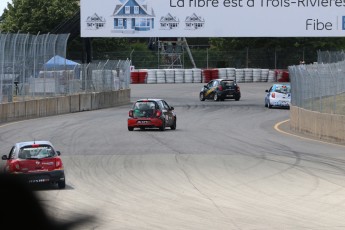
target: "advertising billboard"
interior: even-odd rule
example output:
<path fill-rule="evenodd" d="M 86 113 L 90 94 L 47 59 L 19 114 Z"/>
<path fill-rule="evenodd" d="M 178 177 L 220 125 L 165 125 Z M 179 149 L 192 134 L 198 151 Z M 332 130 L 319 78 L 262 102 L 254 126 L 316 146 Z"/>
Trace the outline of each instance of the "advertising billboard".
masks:
<path fill-rule="evenodd" d="M 345 35 L 345 0 L 97 0 L 80 0 L 81 19 L 81 37 L 88 37 L 341 37 Z"/>

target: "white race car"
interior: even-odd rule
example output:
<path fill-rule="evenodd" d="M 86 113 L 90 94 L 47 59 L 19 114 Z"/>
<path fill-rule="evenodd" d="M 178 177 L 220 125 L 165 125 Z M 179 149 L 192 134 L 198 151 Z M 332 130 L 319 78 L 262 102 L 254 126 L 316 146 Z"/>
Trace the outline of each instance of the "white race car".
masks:
<path fill-rule="evenodd" d="M 265 101 L 265 107 L 271 108 L 274 107 L 279 107 L 290 108 L 291 98 L 291 87 L 290 83 L 282 82 L 280 83 L 276 83 L 271 86 L 270 89 L 266 90 Z"/>

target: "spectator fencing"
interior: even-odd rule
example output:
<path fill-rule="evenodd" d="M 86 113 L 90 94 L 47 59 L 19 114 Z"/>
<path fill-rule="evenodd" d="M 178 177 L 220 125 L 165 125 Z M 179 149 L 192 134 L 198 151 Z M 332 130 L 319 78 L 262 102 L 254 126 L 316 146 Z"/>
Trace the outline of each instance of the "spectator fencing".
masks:
<path fill-rule="evenodd" d="M 80 64 L 66 59 L 66 47 L 69 34 L 46 34 L 40 35 L 0 33 L 0 103 L 19 101 L 41 98 L 63 96 L 81 93 L 100 92 L 123 89 L 128 89 L 130 82 L 130 60 L 102 60 L 87 64 Z"/>
<path fill-rule="evenodd" d="M 339 61 L 341 62 L 324 64 L 325 63 L 304 65 L 292 66 L 289 67 L 290 81 L 291 79 L 292 100 L 291 102 L 293 106 L 297 106 L 305 109 L 322 113 L 336 114 L 345 115 L 345 61 Z"/>
<path fill-rule="evenodd" d="M 306 65 L 290 66 L 289 71 L 291 83 L 291 90 L 292 96 L 290 114 L 290 128 L 298 132 L 310 134 L 322 140 L 345 144 L 345 61 L 340 59 L 339 52 L 335 52 L 333 57 L 332 53 L 320 54 L 319 57 L 323 57 L 317 63 Z M 326 62 L 324 61 L 337 60 L 337 63 Z"/>

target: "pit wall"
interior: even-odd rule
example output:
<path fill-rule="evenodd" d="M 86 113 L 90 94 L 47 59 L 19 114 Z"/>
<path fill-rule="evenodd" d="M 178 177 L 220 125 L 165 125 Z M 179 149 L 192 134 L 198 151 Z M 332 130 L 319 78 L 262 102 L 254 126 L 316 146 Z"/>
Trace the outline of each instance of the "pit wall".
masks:
<path fill-rule="evenodd" d="M 0 104 L 0 123 L 6 122 L 10 122 L 28 119 L 64 114 L 77 112 L 88 111 L 107 108 L 123 105 L 130 103 L 130 89 L 121 89 L 121 90 L 105 92 L 80 94 L 57 97 L 39 99 L 27 101 L 16 102 Z"/>
<path fill-rule="evenodd" d="M 345 116 L 341 115 L 329 114 L 312 111 L 300 108 L 295 106 L 290 106 L 290 129 L 294 131 L 310 135 L 315 137 L 321 140 L 334 142 L 339 143 L 345 143 Z"/>

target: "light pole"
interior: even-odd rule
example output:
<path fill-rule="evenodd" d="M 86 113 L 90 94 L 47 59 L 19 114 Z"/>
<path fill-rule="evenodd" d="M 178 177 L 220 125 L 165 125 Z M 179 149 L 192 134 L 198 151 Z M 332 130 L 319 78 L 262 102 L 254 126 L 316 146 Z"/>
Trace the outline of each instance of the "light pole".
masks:
<path fill-rule="evenodd" d="M 132 54 L 134 51 L 134 49 L 133 49 L 130 54 L 130 65 L 133 65 L 132 58 Z"/>

